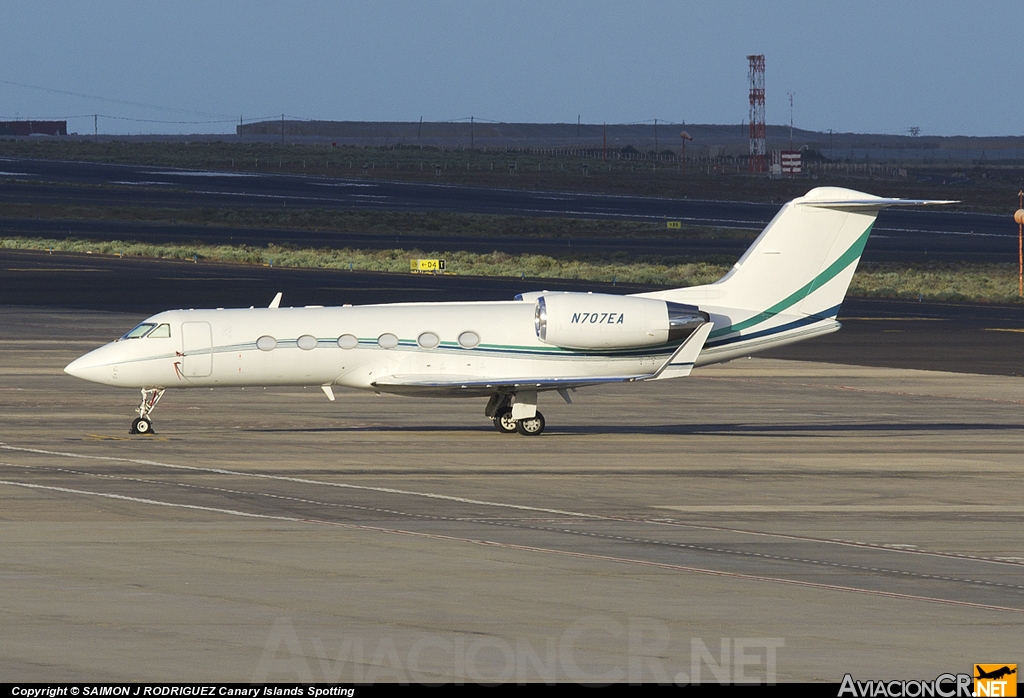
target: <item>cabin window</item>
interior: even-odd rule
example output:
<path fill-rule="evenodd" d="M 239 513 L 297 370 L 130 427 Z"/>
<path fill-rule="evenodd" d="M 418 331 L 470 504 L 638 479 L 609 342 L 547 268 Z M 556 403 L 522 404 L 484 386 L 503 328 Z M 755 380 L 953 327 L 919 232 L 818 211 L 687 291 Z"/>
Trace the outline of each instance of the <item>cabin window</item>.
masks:
<path fill-rule="evenodd" d="M 256 341 L 256 345 L 259 350 L 269 352 L 276 348 L 277 344 L 277 340 L 274 337 L 267 335 L 261 337 Z"/>
<path fill-rule="evenodd" d="M 420 334 L 417 340 L 418 345 L 423 348 L 431 349 L 437 347 L 440 342 L 438 335 L 432 332 L 425 332 Z"/>
<path fill-rule="evenodd" d="M 122 340 L 139 338 L 143 337 L 153 329 L 157 325 L 154 323 L 142 323 L 137 326 L 121 337 Z"/>
<path fill-rule="evenodd" d="M 317 345 L 318 341 L 316 337 L 307 334 L 299 337 L 297 341 L 297 346 L 301 349 L 308 351 L 314 349 Z"/>
<path fill-rule="evenodd" d="M 477 346 L 480 342 L 480 338 L 478 334 L 472 331 L 465 331 L 458 336 L 458 343 L 464 348 L 472 348 Z"/>
<path fill-rule="evenodd" d="M 147 335 L 147 338 L 168 338 L 171 336 L 170 327 L 168 323 L 161 323 L 154 330 Z"/>
<path fill-rule="evenodd" d="M 343 349 L 350 349 L 355 348 L 358 344 L 358 340 L 353 334 L 344 334 L 339 337 L 337 341 L 338 346 Z"/>
<path fill-rule="evenodd" d="M 378 337 L 378 345 L 383 348 L 388 349 L 396 347 L 399 342 L 397 336 L 391 333 L 384 333 Z"/>

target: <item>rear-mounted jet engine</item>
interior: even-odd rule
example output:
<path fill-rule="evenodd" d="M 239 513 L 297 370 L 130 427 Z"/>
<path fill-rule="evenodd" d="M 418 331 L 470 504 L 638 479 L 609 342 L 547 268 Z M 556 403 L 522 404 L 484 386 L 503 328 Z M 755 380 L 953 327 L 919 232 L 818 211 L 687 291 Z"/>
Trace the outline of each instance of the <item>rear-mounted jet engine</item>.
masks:
<path fill-rule="evenodd" d="M 568 349 L 620 349 L 653 346 L 683 341 L 702 324 L 710 321 L 709 315 L 694 306 L 640 297 L 582 293 L 558 293 L 538 297 L 535 304 L 535 328 L 537 336 L 544 343 Z"/>

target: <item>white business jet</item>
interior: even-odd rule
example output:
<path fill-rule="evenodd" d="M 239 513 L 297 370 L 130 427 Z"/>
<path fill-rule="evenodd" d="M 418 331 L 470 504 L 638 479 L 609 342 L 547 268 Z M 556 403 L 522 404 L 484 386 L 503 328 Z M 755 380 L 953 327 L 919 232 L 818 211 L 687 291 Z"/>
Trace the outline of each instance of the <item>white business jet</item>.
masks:
<path fill-rule="evenodd" d="M 142 399 L 130 433 L 152 433 L 151 413 L 167 389 L 247 386 L 318 385 L 333 402 L 335 385 L 407 396 L 489 398 L 484 412 L 499 432 L 540 435 L 546 424 L 537 406 L 539 393 L 556 390 L 567 403 L 574 389 L 599 384 L 664 380 L 688 376 L 694 367 L 724 361 L 838 330 L 836 317 L 879 210 L 891 206 L 915 206 L 955 202 L 881 198 L 842 188 L 822 187 L 786 204 L 725 276 L 712 284 L 631 295 L 547 291 L 524 293 L 507 302 L 404 303 L 360 306 L 282 308 L 280 292 L 268 308 L 166 311 L 150 317 L 119 339 L 78 358 L 64 369 L 73 376 L 108 385 L 141 389 Z"/>

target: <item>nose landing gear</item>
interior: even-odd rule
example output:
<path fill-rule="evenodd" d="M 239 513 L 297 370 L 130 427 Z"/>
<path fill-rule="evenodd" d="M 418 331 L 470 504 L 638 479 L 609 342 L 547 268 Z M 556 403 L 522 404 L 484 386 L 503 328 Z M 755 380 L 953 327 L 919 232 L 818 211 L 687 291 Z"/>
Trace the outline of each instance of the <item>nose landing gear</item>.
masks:
<path fill-rule="evenodd" d="M 162 388 L 154 388 L 152 389 L 141 389 L 142 400 L 138 410 L 139 417 L 134 420 L 128 433 L 134 435 L 141 434 L 154 434 L 152 421 L 149 417 L 166 390 Z"/>

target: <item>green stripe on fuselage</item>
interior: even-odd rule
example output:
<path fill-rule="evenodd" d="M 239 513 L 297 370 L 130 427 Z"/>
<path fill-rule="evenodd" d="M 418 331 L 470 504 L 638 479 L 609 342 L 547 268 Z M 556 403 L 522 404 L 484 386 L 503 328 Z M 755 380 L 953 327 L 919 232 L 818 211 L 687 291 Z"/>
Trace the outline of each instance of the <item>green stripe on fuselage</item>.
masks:
<path fill-rule="evenodd" d="M 844 254 L 809 282 L 786 298 L 760 313 L 744 321 L 712 331 L 708 339 L 712 339 L 748 329 L 783 312 L 804 299 L 820 286 L 822 286 L 860 258 L 873 226 L 873 222 Z"/>

